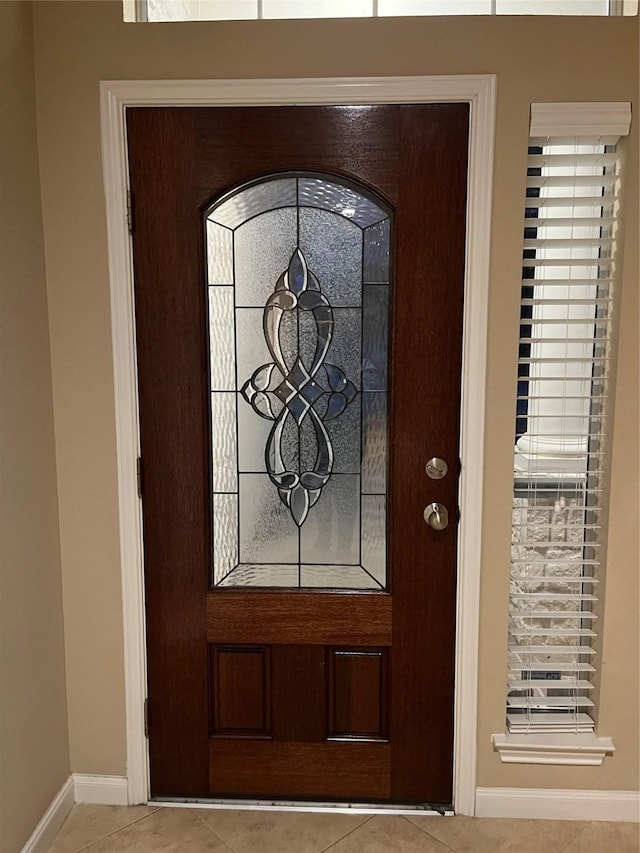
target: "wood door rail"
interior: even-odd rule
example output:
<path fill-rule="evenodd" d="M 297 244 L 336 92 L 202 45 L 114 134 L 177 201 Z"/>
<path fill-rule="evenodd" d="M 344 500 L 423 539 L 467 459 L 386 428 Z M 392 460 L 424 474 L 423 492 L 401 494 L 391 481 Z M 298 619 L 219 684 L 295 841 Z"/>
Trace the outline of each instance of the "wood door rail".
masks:
<path fill-rule="evenodd" d="M 209 643 L 232 643 L 277 644 L 366 645 L 389 646 L 392 639 L 392 599 L 388 593 L 356 593 L 238 590 L 216 590 L 207 594 L 206 605 L 207 639 Z"/>

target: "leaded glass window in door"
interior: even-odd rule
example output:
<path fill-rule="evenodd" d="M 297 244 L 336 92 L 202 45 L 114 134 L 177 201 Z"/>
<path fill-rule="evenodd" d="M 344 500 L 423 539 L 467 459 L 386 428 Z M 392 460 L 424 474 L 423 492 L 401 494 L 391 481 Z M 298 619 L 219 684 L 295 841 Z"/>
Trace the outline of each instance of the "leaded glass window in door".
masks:
<path fill-rule="evenodd" d="M 387 380 L 389 312 L 391 213 L 386 204 L 354 183 L 323 174 L 289 172 L 247 184 L 216 201 L 205 213 L 208 283 L 211 401 L 212 526 L 212 585 L 224 587 L 279 587 L 383 589 L 386 585 Z"/>

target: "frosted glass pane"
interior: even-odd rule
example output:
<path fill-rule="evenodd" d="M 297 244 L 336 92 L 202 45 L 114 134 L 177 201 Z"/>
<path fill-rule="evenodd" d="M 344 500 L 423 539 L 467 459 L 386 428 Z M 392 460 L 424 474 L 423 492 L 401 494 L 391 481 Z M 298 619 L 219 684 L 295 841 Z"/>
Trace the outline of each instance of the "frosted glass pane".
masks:
<path fill-rule="evenodd" d="M 345 473 L 358 474 L 360 470 L 360 401 L 357 397 L 350 403 L 339 417 L 326 421 L 325 425 L 334 454 L 333 467 L 333 473 Z M 311 422 L 308 418 L 303 421 L 300 436 L 299 452 L 300 456 L 300 471 L 313 469 L 318 450 L 318 442 Z"/>
<path fill-rule="evenodd" d="M 363 390 L 387 390 L 388 333 L 388 309 L 389 289 L 383 285 L 366 285 L 363 290 L 363 325 L 362 384 Z"/>
<path fill-rule="evenodd" d="M 263 308 L 274 289 L 279 276 L 287 269 L 291 257 L 296 247 L 297 235 L 297 222 L 295 209 L 283 208 L 268 212 L 245 223 L 235 233 L 236 304 L 240 306 L 253 306 Z"/>
<path fill-rule="evenodd" d="M 273 422 L 258 416 L 242 396 L 238 395 L 237 401 L 238 411 L 238 435 L 239 471 L 249 473 L 266 472 L 264 453 L 269 433 L 273 426 Z"/>
<path fill-rule="evenodd" d="M 283 464 L 285 470 L 299 474 L 306 469 L 300 466 L 301 448 L 301 435 L 293 418 L 287 417 L 283 427 L 281 439 L 278 443 L 278 449 L 281 455 Z M 276 466 L 273 452 L 266 454 L 265 463 L 267 457 L 271 471 L 275 470 Z M 302 423 L 305 428 L 308 424 L 308 419 Z M 313 466 L 313 460 L 306 460 L 311 462 L 309 469 Z"/>
<path fill-rule="evenodd" d="M 282 501 L 268 476 L 259 474 L 240 474 L 240 563 L 298 563 L 298 529 L 288 509 Z"/>
<path fill-rule="evenodd" d="M 363 495 L 362 500 L 362 565 L 382 586 L 386 586 L 386 497 L 377 495 Z"/>
<path fill-rule="evenodd" d="M 235 390 L 234 341 L 234 322 L 233 289 L 229 287 L 209 287 L 209 329 L 211 390 Z"/>
<path fill-rule="evenodd" d="M 360 376 L 361 356 L 360 352 L 361 340 L 361 313 L 359 309 L 338 308 L 333 311 L 333 332 L 330 344 L 318 377 L 322 387 L 326 390 L 328 386 L 324 372 L 325 366 L 333 365 L 343 371 L 344 375 L 357 389 L 360 384 Z M 303 363 L 309 368 L 312 363 L 316 348 L 316 339 L 315 332 L 311 333 L 314 328 L 313 317 L 301 315 L 300 356 Z M 316 410 L 321 413 L 325 410 L 319 402 L 316 406 Z"/>
<path fill-rule="evenodd" d="M 207 248 L 209 285 L 216 285 L 233 284 L 233 232 L 211 221 L 207 221 Z"/>
<path fill-rule="evenodd" d="M 340 417 L 327 421 L 325 425 L 329 434 L 334 453 L 334 472 L 356 474 L 360 473 L 360 397 L 358 397 L 349 404 Z"/>
<path fill-rule="evenodd" d="M 378 0 L 378 16 L 457 15 L 467 14 L 476 15 L 491 13 L 491 0 Z"/>
<path fill-rule="evenodd" d="M 360 388 L 361 354 L 361 313 L 359 309 L 343 308 L 334 309 L 334 330 L 332 340 L 324 364 L 330 364 L 340 368 L 356 388 Z"/>
<path fill-rule="evenodd" d="M 300 349 L 300 339 L 298 319 L 298 312 L 288 311 L 283 313 L 280 324 L 278 338 L 287 368 L 292 368 L 298 356 Z M 315 346 L 315 334 L 313 337 L 313 343 Z"/>
<path fill-rule="evenodd" d="M 608 15 L 609 0 L 496 0 L 496 14 L 503 14 L 574 15 Z"/>
<path fill-rule="evenodd" d="M 263 0 L 263 18 L 318 18 L 341 17 L 360 17 L 372 15 L 372 0 Z"/>
<path fill-rule="evenodd" d="M 352 588 L 361 589 L 381 589 L 380 584 L 360 567 L 353 566 L 309 565 L 301 565 L 301 587 L 348 589 Z"/>
<path fill-rule="evenodd" d="M 265 340 L 263 330 L 263 310 L 256 308 L 249 309 L 237 309 L 236 314 L 236 331 L 238 343 L 237 363 L 239 388 L 241 389 L 244 384 L 260 366 L 273 362 Z"/>
<path fill-rule="evenodd" d="M 287 178 L 268 181 L 248 187 L 240 191 L 218 206 L 209 215 L 209 219 L 229 228 L 234 229 L 251 218 L 275 208 L 296 204 L 296 182 L 294 178 Z"/>
<path fill-rule="evenodd" d="M 213 492 L 228 492 L 237 491 L 236 446 L 236 418 L 235 393 L 213 392 L 211 398 L 212 470 Z"/>
<path fill-rule="evenodd" d="M 258 18 L 258 0 L 147 0 L 147 21 L 152 22 L 224 20 L 253 19 Z"/>
<path fill-rule="evenodd" d="M 363 278 L 364 284 L 389 283 L 390 257 L 390 224 L 389 219 L 367 228 L 364 232 L 364 255 Z"/>
<path fill-rule="evenodd" d="M 218 584 L 238 563 L 238 497 L 234 494 L 213 495 L 213 548 L 214 584 Z"/>
<path fill-rule="evenodd" d="M 224 587 L 297 587 L 299 576 L 298 565 L 249 564 L 251 565 L 240 564 L 220 585 Z"/>
<path fill-rule="evenodd" d="M 386 490 L 387 452 L 387 393 L 364 393 L 362 399 L 363 410 L 362 427 L 362 492 L 370 494 L 384 494 Z"/>
<path fill-rule="evenodd" d="M 309 268 L 319 279 L 324 293 L 332 306 L 361 306 L 362 272 L 362 229 L 343 217 L 323 210 L 303 207 L 300 211 L 300 246 L 307 260 Z"/>
<path fill-rule="evenodd" d="M 374 201 L 350 188 L 330 181 L 323 178 L 300 178 L 298 186 L 298 203 L 302 206 L 307 206 L 324 209 L 341 215 L 351 220 L 363 228 L 387 217 L 387 213 L 378 205 Z"/>
<path fill-rule="evenodd" d="M 193 10 L 191 20 L 227 20 L 256 19 L 258 12 L 258 0 L 198 0 L 198 3 L 192 3 Z"/>
<path fill-rule="evenodd" d="M 301 539 L 301 562 L 308 563 L 359 565 L 359 476 L 334 474 L 328 483 L 323 489 L 321 497 L 300 529 Z"/>
<path fill-rule="evenodd" d="M 159 22 L 184 21 L 190 19 L 190 5 L 189 0 L 147 0 L 147 20 L 150 22 Z"/>

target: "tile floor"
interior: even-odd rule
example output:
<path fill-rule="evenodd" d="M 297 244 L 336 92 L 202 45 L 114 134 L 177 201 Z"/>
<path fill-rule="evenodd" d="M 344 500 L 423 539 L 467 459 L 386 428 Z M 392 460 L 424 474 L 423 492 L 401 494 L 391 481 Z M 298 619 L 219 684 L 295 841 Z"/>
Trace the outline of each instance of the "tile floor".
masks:
<path fill-rule="evenodd" d="M 158 853 L 285 853 L 439 853 L 607 853 L 637 853 L 639 849 L 639 824 L 629 823 L 478 819 L 461 817 L 403 816 L 380 816 L 199 809 L 195 808 L 115 807 L 76 805 L 61 830 L 49 853 Z"/>

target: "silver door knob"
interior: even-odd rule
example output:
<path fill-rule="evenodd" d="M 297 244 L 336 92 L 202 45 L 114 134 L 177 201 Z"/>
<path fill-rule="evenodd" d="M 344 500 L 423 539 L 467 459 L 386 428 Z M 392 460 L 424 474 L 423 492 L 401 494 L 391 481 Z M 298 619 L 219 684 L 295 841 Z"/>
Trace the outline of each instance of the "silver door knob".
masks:
<path fill-rule="evenodd" d="M 437 531 L 444 530 L 448 525 L 449 520 L 448 511 L 445 506 L 436 502 L 428 504 L 424 511 L 424 519 L 431 528 Z"/>
<path fill-rule="evenodd" d="M 437 480 L 444 478 L 448 471 L 448 465 L 444 459 L 437 457 L 432 457 L 427 463 L 425 467 L 426 472 L 429 478 Z"/>

